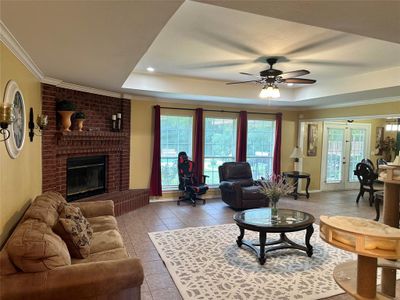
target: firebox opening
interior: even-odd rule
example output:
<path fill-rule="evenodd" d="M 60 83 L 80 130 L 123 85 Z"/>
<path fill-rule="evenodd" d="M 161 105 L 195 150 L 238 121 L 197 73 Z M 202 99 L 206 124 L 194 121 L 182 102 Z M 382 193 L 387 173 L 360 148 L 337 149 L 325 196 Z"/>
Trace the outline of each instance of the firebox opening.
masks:
<path fill-rule="evenodd" d="M 71 201 L 95 195 L 105 193 L 106 189 L 106 156 L 92 156 L 90 157 L 79 157 L 67 159 L 67 201 Z"/>

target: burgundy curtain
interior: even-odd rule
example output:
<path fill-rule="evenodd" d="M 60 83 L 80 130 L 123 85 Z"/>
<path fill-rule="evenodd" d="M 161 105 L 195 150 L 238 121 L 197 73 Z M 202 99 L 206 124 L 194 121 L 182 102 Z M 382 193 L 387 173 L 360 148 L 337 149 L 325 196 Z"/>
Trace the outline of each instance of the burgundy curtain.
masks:
<path fill-rule="evenodd" d="M 193 171 L 195 172 L 195 176 L 200 180 L 202 179 L 203 171 L 203 109 L 201 108 L 197 108 L 195 112 L 195 135 L 194 140 L 193 159 L 194 163 L 195 161 L 196 169 Z"/>
<path fill-rule="evenodd" d="M 246 161 L 247 147 L 247 112 L 245 111 L 240 111 L 239 116 L 239 120 L 237 136 L 236 153 L 236 160 L 237 162 L 241 162 Z"/>
<path fill-rule="evenodd" d="M 153 151 L 152 168 L 150 184 L 150 196 L 162 196 L 161 173 L 161 161 L 160 138 L 160 105 L 155 105 L 154 108 L 154 132 Z"/>
<path fill-rule="evenodd" d="M 275 132 L 275 144 L 274 148 L 273 165 L 273 175 L 278 176 L 276 175 L 280 175 L 281 171 L 281 141 L 282 121 L 282 113 L 277 113 L 276 117 Z"/>

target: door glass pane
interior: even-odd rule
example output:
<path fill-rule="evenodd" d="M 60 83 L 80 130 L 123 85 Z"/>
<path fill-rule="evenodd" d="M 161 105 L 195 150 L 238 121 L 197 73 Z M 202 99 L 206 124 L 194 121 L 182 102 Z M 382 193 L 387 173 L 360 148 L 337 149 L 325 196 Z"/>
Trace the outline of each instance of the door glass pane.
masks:
<path fill-rule="evenodd" d="M 329 183 L 338 182 L 342 181 L 342 161 L 344 145 L 344 129 L 336 128 L 327 128 L 328 135 L 327 139 L 327 154 L 326 177 L 326 182 Z"/>
<path fill-rule="evenodd" d="M 365 157 L 365 148 L 366 130 L 364 129 L 355 129 L 351 128 L 350 131 L 351 141 L 350 148 L 350 152 L 349 175 L 349 181 L 352 182 L 358 181 L 357 177 L 354 175 L 354 171 L 357 164 L 359 162 Z"/>

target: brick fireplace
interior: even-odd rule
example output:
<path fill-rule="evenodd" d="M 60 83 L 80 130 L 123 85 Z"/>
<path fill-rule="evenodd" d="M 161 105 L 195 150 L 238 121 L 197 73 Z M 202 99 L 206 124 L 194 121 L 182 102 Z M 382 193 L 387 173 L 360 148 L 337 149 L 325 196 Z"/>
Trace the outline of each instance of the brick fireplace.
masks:
<path fill-rule="evenodd" d="M 42 184 L 43 191 L 56 191 L 67 197 L 67 160 L 76 157 L 102 156 L 106 157 L 105 194 L 84 199 L 96 200 L 105 198 L 114 200 L 116 213 L 120 214 L 125 211 L 134 209 L 148 203 L 148 190 L 129 190 L 130 130 L 130 100 L 99 95 L 62 88 L 47 84 L 42 84 L 42 112 L 49 116 L 49 123 L 42 137 L 42 163 L 43 173 Z M 83 132 L 77 131 L 75 122 L 73 120 L 72 131 L 68 132 L 61 132 L 59 126 L 59 117 L 56 111 L 56 103 L 60 100 L 67 100 L 72 102 L 76 105 L 76 109 L 85 113 L 86 117 Z M 112 132 L 111 116 L 118 113 L 122 113 L 122 129 L 118 132 Z"/>

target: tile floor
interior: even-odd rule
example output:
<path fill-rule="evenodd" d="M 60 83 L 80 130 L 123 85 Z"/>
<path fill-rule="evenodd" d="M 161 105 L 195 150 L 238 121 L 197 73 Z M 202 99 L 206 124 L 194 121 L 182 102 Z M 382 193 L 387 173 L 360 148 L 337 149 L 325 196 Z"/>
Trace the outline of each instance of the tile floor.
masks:
<path fill-rule="evenodd" d="M 169 300 L 182 299 L 175 285 L 148 236 L 148 232 L 159 231 L 191 227 L 233 223 L 232 217 L 235 212 L 219 199 L 207 200 L 206 206 L 199 203 L 196 207 L 183 203 L 178 207 L 175 202 L 168 202 L 152 203 L 147 206 L 123 215 L 117 218 L 120 230 L 130 255 L 139 257 L 142 261 L 145 277 L 141 290 L 143 300 Z M 315 215 L 318 224 L 319 216 L 324 214 L 335 215 L 345 215 L 361 217 L 371 219 L 375 218 L 375 211 L 373 207 L 369 207 L 367 199 L 361 199 L 358 206 L 355 202 L 357 191 L 341 191 L 339 192 L 324 192 L 311 194 L 310 200 L 302 197 L 297 200 L 286 198 L 280 200 L 279 207 L 296 209 L 305 211 Z M 345 294 L 329 298 L 333 300 L 353 299 Z"/>

